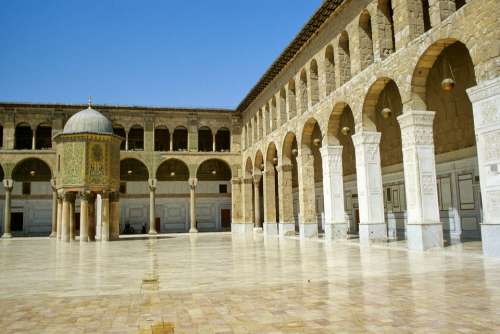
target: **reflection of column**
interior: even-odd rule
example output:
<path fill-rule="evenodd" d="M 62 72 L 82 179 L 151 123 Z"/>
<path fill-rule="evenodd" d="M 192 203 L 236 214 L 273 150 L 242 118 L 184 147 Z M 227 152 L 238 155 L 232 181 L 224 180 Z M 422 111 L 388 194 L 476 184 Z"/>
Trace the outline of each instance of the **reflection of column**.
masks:
<path fill-rule="evenodd" d="M 235 224 L 241 224 L 242 217 L 241 188 L 241 179 L 236 177 L 235 177 L 231 179 L 232 190 L 231 188 L 232 208 L 232 217 L 231 221 L 232 229 L 233 230 L 234 223 Z"/>
<path fill-rule="evenodd" d="M 295 225 L 293 204 L 292 181 L 292 170 L 293 166 L 290 164 L 286 164 L 284 165 L 280 165 L 277 167 L 278 173 L 278 188 L 279 194 L 278 198 L 279 202 L 279 216 L 280 220 L 279 225 L 279 232 L 280 236 L 291 235 L 295 235 Z"/>
<path fill-rule="evenodd" d="M 150 193 L 150 198 L 149 205 L 150 203 L 149 212 L 149 234 L 157 234 L 155 223 L 155 217 L 156 219 L 155 210 L 155 194 L 157 183 L 156 184 L 156 179 L 149 179 L 148 182 Z"/>
<path fill-rule="evenodd" d="M 89 240 L 89 226 L 88 222 L 89 210 L 89 200 L 90 194 L 86 192 L 82 192 L 81 194 L 80 192 L 80 241 L 81 243 L 90 241 Z"/>
<path fill-rule="evenodd" d="M 112 192 L 110 195 L 110 202 L 111 200 L 110 207 L 111 205 L 110 212 L 110 240 L 117 240 L 119 239 L 120 229 L 120 203 L 119 192 Z"/>
<path fill-rule="evenodd" d="M 61 240 L 62 234 L 62 217 L 63 201 L 63 197 L 62 193 L 58 193 L 57 200 L 57 230 L 56 228 L 57 234 L 57 240 Z"/>
<path fill-rule="evenodd" d="M 3 182 L 5 192 L 4 211 L 4 229 L 3 233 L 2 238 L 10 238 L 12 237 L 11 230 L 11 194 L 13 186 L 13 180 L 11 179 L 4 179 Z"/>
<path fill-rule="evenodd" d="M 264 234 L 269 235 L 278 235 L 278 227 L 276 221 L 276 208 L 275 179 L 275 170 L 274 165 L 268 162 L 266 165 L 266 169 L 263 176 L 263 180 L 264 212 Z"/>
<path fill-rule="evenodd" d="M 196 215 L 195 198 L 195 194 L 197 183 L 197 178 L 190 178 L 189 180 L 190 194 L 190 228 L 189 232 L 192 233 L 196 233 L 198 232 L 196 224 Z"/>
<path fill-rule="evenodd" d="M 110 217 L 109 192 L 103 192 L 101 195 L 101 202 L 102 202 L 101 206 L 102 216 L 101 214 L 102 219 L 101 226 L 101 241 L 109 241 L 110 239 Z"/>
<path fill-rule="evenodd" d="M 433 140 L 433 127 L 434 111 L 409 111 L 398 117 L 401 130 L 407 210 L 407 232 L 408 248 L 412 250 L 424 250 L 434 247 L 443 247 L 443 233 L 438 203 L 434 145 Z"/>
<path fill-rule="evenodd" d="M 49 237 L 54 239 L 57 235 L 57 224 L 58 198 L 57 191 L 55 185 L 55 180 L 53 179 L 49 182 L 51 183 L 52 193 L 52 215 L 51 219 L 52 219 L 51 233 Z"/>
<path fill-rule="evenodd" d="M 483 250 L 484 254 L 488 256 L 500 256 L 500 77 L 479 83 L 478 85 L 467 90 L 469 97 L 472 102 L 477 149 L 477 154 L 480 180 L 481 196 L 483 207 L 483 220 L 481 226 L 481 234 Z"/>
<path fill-rule="evenodd" d="M 76 231 L 75 212 L 75 206 L 76 194 L 73 194 L 73 195 L 69 203 L 70 216 L 69 225 L 70 236 L 70 240 L 75 240 L 76 236 Z"/>
<path fill-rule="evenodd" d="M 300 215 L 299 226 L 300 236 L 303 238 L 317 237 L 318 233 L 318 225 L 316 217 L 315 183 L 314 176 L 314 157 L 312 153 L 305 148 L 301 148 L 297 157 L 299 184 L 299 195 Z"/>
<path fill-rule="evenodd" d="M 263 175 L 259 174 L 254 174 L 253 178 L 254 190 L 254 228 L 261 229 L 262 229 L 261 220 L 260 199 L 260 181 Z"/>
<path fill-rule="evenodd" d="M 62 219 L 62 226 L 61 237 L 63 241 L 68 242 L 70 241 L 70 227 L 71 203 L 74 199 L 74 194 L 70 192 L 65 192 L 63 195 Z"/>
<path fill-rule="evenodd" d="M 347 239 L 348 225 L 345 218 L 343 182 L 342 151 L 343 146 L 325 146 L 320 148 L 322 160 L 323 178 L 323 193 L 324 201 L 325 223 L 325 239 Z"/>
<path fill-rule="evenodd" d="M 360 241 L 365 242 L 372 240 L 385 240 L 387 237 L 387 229 L 384 216 L 383 189 L 379 146 L 381 133 L 377 132 L 362 131 L 353 135 L 352 138 L 354 143 L 356 156 L 356 169 L 360 220 L 359 229 Z"/>

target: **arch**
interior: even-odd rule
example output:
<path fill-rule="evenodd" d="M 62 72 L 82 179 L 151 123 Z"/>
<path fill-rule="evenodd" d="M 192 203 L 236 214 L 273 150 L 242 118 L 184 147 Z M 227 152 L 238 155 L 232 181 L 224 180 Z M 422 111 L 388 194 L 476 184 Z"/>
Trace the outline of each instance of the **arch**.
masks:
<path fill-rule="evenodd" d="M 17 149 L 21 150 L 26 149 L 33 149 L 33 131 L 31 127 L 28 123 L 20 123 L 16 125 L 15 132 L 15 139 L 14 148 Z"/>
<path fill-rule="evenodd" d="M 12 180 L 19 182 L 37 182 L 50 181 L 52 177 L 52 171 L 49 165 L 44 161 L 40 159 L 36 158 L 27 158 L 18 162 L 15 166 L 12 171 Z"/>
<path fill-rule="evenodd" d="M 245 164 L 245 177 L 251 177 L 253 174 L 253 164 L 251 158 L 252 157 L 248 157 Z"/>
<path fill-rule="evenodd" d="M 299 114 L 302 114 L 306 112 L 308 108 L 308 86 L 307 73 L 305 69 L 303 69 L 300 74 L 299 81 Z"/>
<path fill-rule="evenodd" d="M 376 118 L 377 118 L 376 111 L 376 107 L 380 96 L 383 90 L 386 88 L 387 84 L 394 81 L 393 79 L 386 77 L 380 77 L 373 82 L 370 86 L 366 95 L 363 103 L 362 114 L 362 126 L 364 130 L 373 131 L 377 131 Z"/>
<path fill-rule="evenodd" d="M 158 167 L 156 171 L 156 179 L 159 181 L 188 181 L 190 175 L 188 166 L 181 160 L 172 158 L 162 162 Z"/>
<path fill-rule="evenodd" d="M 425 32 L 431 29 L 430 9 L 429 0 L 422 0 L 420 1 L 422 8 L 422 18 L 423 28 L 424 32 Z"/>
<path fill-rule="evenodd" d="M 278 126 L 280 126 L 286 123 L 287 119 L 286 110 L 287 99 L 286 95 L 286 91 L 284 87 L 280 89 L 279 96 L 279 103 L 278 107 L 279 111 L 279 122 Z"/>
<path fill-rule="evenodd" d="M 293 157 L 297 155 L 298 151 L 297 152 L 298 146 L 298 145 L 295 133 L 291 132 L 288 132 L 285 136 L 283 140 L 282 149 L 282 153 L 281 151 L 282 157 L 283 165 L 290 164 L 291 164 L 292 160 Z"/>
<path fill-rule="evenodd" d="M 331 113 L 329 117 L 326 131 L 325 136 L 325 140 L 326 144 L 331 145 L 340 145 L 339 138 L 339 134 L 342 128 L 341 124 L 341 120 L 345 112 L 347 111 L 352 113 L 349 105 L 345 102 L 337 102 L 333 108 Z M 349 129 L 349 135 L 352 135 L 354 131 L 354 123 Z"/>
<path fill-rule="evenodd" d="M 270 103 L 270 117 L 271 115 L 270 121 L 270 125 L 271 131 L 272 131 L 276 130 L 278 121 L 277 118 L 278 118 L 277 111 L 277 105 L 275 96 L 273 96 Z"/>
<path fill-rule="evenodd" d="M 35 149 L 39 150 L 48 149 L 52 148 L 52 129 L 51 125 L 44 123 L 42 123 L 37 126 L 35 133 Z"/>
<path fill-rule="evenodd" d="M 231 149 L 231 133 L 229 129 L 225 127 L 221 127 L 223 128 L 218 129 L 215 136 L 215 141 L 216 151 L 221 152 L 229 152 Z"/>
<path fill-rule="evenodd" d="M 145 164 L 140 160 L 136 158 L 126 158 L 120 161 L 120 181 L 148 181 L 149 177 L 149 171 Z"/>
<path fill-rule="evenodd" d="M 169 151 L 170 149 L 170 134 L 169 129 L 165 126 L 156 126 L 154 132 L 154 150 L 157 151 Z"/>
<path fill-rule="evenodd" d="M 392 2 L 391 0 L 378 0 L 377 12 L 379 40 L 379 50 L 381 59 L 384 59 L 395 51 L 395 39 L 394 22 Z"/>
<path fill-rule="evenodd" d="M 131 127 L 128 134 L 128 149 L 130 150 L 134 150 L 139 151 L 144 150 L 144 128 L 140 125 L 135 124 Z"/>
<path fill-rule="evenodd" d="M 230 181 L 232 176 L 231 168 L 226 161 L 219 159 L 210 158 L 202 162 L 198 167 L 196 172 L 196 176 L 199 181 Z"/>
<path fill-rule="evenodd" d="M 255 155 L 254 162 L 254 174 L 260 174 L 262 171 L 264 167 L 264 161 L 262 152 L 259 150 L 258 150 Z"/>
<path fill-rule="evenodd" d="M 188 129 L 183 126 L 178 126 L 174 129 L 173 136 L 173 151 L 187 151 L 188 147 Z"/>
<path fill-rule="evenodd" d="M 341 86 L 350 80 L 351 76 L 351 60 L 350 55 L 349 36 L 347 31 L 343 31 L 339 38 L 338 58 L 340 68 L 339 69 L 340 77 L 339 81 L 339 85 Z"/>
<path fill-rule="evenodd" d="M 288 120 L 289 120 L 293 118 L 297 115 L 297 109 L 296 92 L 296 88 L 295 81 L 292 77 L 288 82 L 287 88 L 288 100 Z"/>
<path fill-rule="evenodd" d="M 267 167 L 270 164 L 274 166 L 276 166 L 278 162 L 277 159 L 278 158 L 277 155 L 278 153 L 276 145 L 274 142 L 270 142 L 268 145 L 266 152 L 266 157 L 265 162 Z"/>
<path fill-rule="evenodd" d="M 213 136 L 212 132 L 210 128 L 206 126 L 203 126 L 198 129 L 198 151 L 201 152 L 208 152 L 213 151 Z"/>
<path fill-rule="evenodd" d="M 326 93 L 327 96 L 331 94 L 335 89 L 335 69 L 334 50 L 332 45 L 328 45 L 326 48 L 325 52 L 324 71 L 325 75 Z"/>
<path fill-rule="evenodd" d="M 309 66 L 310 70 L 310 86 L 311 104 L 314 105 L 319 102 L 319 84 L 318 65 L 316 60 L 312 59 Z"/>
<path fill-rule="evenodd" d="M 304 147 L 311 148 L 313 145 L 317 146 L 321 146 L 322 138 L 321 130 L 318 122 L 315 118 L 311 117 L 305 123 L 302 131 L 301 142 L 300 140 L 302 150 Z M 319 140 L 319 142 L 315 142 L 315 140 Z"/>
<path fill-rule="evenodd" d="M 120 145 L 120 150 L 126 150 L 126 138 L 127 138 L 125 129 L 122 125 L 116 124 L 114 124 L 113 127 L 113 133 L 123 138 L 123 139 Z"/>
<path fill-rule="evenodd" d="M 368 11 L 364 9 L 359 18 L 359 40 L 360 56 L 361 70 L 366 68 L 373 63 L 374 59 L 373 50 L 372 29 L 371 22 L 371 17 Z"/>

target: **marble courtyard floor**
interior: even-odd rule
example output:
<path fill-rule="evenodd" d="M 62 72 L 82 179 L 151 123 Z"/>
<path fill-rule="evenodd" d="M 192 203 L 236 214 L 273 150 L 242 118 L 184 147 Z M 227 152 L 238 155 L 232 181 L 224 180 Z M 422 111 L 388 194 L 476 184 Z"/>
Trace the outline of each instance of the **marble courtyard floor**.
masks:
<path fill-rule="evenodd" d="M 66 244 L 43 238 L 0 240 L 0 333 L 137 333 L 140 327 L 161 320 L 174 323 L 177 333 L 470 333 L 500 333 L 500 259 L 482 258 L 479 242 L 459 244 L 421 254 L 406 251 L 404 243 L 393 243 L 365 248 L 352 241 L 327 244 L 320 241 L 301 241 L 297 239 L 265 238 L 259 233 L 250 240 L 236 239 L 229 233 L 161 236 L 157 239 L 137 238 L 108 243 Z"/>

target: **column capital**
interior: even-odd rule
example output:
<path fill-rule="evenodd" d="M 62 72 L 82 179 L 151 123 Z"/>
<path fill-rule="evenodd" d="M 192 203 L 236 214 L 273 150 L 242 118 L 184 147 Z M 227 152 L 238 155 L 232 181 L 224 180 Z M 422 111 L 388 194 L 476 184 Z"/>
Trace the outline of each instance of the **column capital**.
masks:
<path fill-rule="evenodd" d="M 319 148 L 322 158 L 325 157 L 333 155 L 340 155 L 342 154 L 343 146 L 341 145 L 326 145 Z"/>
<path fill-rule="evenodd" d="M 13 187 L 14 181 L 11 179 L 4 179 L 2 183 L 3 183 L 4 189 L 7 191 L 11 191 Z"/>
<path fill-rule="evenodd" d="M 238 177 L 233 177 L 231 180 L 231 184 L 236 185 L 240 185 L 242 183 L 242 179 Z"/>
<path fill-rule="evenodd" d="M 401 115 L 397 117 L 401 129 L 404 129 L 408 127 L 431 127 L 432 129 L 435 112 L 433 111 L 422 111 L 410 110 Z"/>
<path fill-rule="evenodd" d="M 381 137 L 381 133 L 380 132 L 372 131 L 362 131 L 356 133 L 352 135 L 352 139 L 355 146 L 357 146 L 365 144 L 377 144 L 377 146 L 380 142 Z"/>
<path fill-rule="evenodd" d="M 194 190 L 197 186 L 198 182 L 198 179 L 196 178 L 189 178 L 188 183 L 189 183 L 190 189 Z"/>
<path fill-rule="evenodd" d="M 148 179 L 148 184 L 150 191 L 155 191 L 157 186 L 157 179 L 155 178 L 152 178 Z"/>
<path fill-rule="evenodd" d="M 416 145 L 433 145 L 433 123 L 435 112 L 431 111 L 409 111 L 397 118 L 397 119 L 400 124 L 402 145 L 403 148 Z"/>

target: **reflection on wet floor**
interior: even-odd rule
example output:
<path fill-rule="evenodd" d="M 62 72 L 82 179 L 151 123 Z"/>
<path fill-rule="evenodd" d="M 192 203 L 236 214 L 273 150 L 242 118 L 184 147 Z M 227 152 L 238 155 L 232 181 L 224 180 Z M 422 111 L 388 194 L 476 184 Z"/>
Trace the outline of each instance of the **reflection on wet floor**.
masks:
<path fill-rule="evenodd" d="M 432 250 L 425 253 L 407 252 L 405 241 L 361 247 L 356 239 L 330 244 L 322 240 L 306 241 L 295 238 L 265 238 L 259 233 L 250 238 L 236 238 L 227 233 L 194 235 L 170 235 L 166 238 L 128 238 L 120 242 L 79 244 L 67 244 L 48 239 L 17 239 L 0 241 L 0 325 L 4 333 L 138 333 L 140 328 L 162 322 L 173 322 L 177 333 L 291 333 L 380 332 L 408 333 L 423 332 L 493 332 L 500 327 L 500 259 L 483 258 L 478 242 L 454 244 L 441 250 Z"/>

